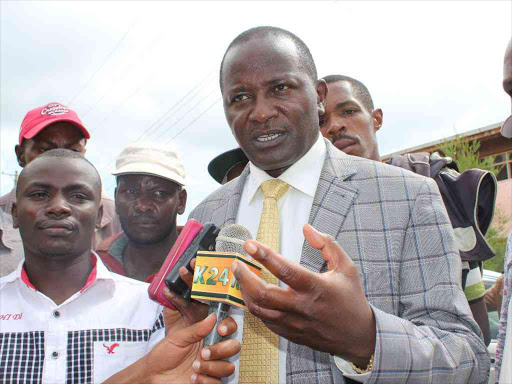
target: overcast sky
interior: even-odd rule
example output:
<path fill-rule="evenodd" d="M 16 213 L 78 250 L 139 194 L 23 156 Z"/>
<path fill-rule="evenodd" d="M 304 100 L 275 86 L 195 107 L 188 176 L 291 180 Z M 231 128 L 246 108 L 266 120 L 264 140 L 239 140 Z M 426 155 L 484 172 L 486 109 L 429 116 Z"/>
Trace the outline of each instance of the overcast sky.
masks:
<path fill-rule="evenodd" d="M 235 147 L 236 143 L 225 121 L 218 84 L 218 69 L 225 49 L 237 34 L 254 26 L 271 25 L 288 29 L 304 40 L 311 50 L 320 75 L 342 74 L 357 78 L 367 85 L 377 106 L 384 110 L 384 123 L 378 135 L 381 155 L 503 121 L 510 114 L 511 104 L 501 87 L 504 50 L 512 33 L 512 1 L 409 1 L 243 2 L 121 2 L 88 1 L 42 2 L 0 1 L 0 129 L 1 171 L 7 174 L 19 169 L 14 154 L 20 123 L 28 110 L 55 100 L 76 109 L 92 136 L 87 146 L 87 156 L 100 170 L 105 190 L 112 197 L 115 180 L 111 175 L 116 157 L 124 146 L 135 141 L 155 141 L 175 146 L 181 154 L 187 171 L 189 200 L 183 223 L 190 210 L 218 186 L 206 171 L 207 163 L 219 153 Z M 6 194 L 13 186 L 12 177 L 1 174 L 0 193 Z"/>

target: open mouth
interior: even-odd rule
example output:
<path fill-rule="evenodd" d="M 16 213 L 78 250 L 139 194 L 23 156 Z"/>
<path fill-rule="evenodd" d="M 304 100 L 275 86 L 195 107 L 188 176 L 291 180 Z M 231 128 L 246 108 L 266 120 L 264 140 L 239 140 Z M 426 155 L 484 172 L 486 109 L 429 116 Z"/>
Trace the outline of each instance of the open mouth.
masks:
<path fill-rule="evenodd" d="M 259 142 L 266 142 L 274 140 L 283 135 L 282 133 L 276 133 L 274 134 L 269 134 L 258 136 L 255 140 Z"/>

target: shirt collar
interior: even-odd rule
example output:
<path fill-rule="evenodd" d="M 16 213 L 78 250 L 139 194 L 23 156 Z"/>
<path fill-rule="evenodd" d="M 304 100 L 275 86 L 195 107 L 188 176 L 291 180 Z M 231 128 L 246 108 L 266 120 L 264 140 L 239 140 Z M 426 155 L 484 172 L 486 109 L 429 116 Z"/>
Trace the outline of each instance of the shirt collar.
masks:
<path fill-rule="evenodd" d="M 82 293 L 101 280 L 107 280 L 112 290 L 112 294 L 115 287 L 115 282 L 114 278 L 112 274 L 105 266 L 97 254 L 93 251 L 91 251 L 91 260 L 93 267 L 86 282 L 84 286 L 79 292 Z M 38 291 L 37 290 L 30 281 L 24 267 L 24 260 L 18 266 L 17 270 L 10 275 L 13 278 L 8 280 L 12 281 L 18 279 L 34 291 Z"/>
<path fill-rule="evenodd" d="M 282 174 L 277 178 L 289 184 L 293 188 L 313 198 L 314 198 L 325 159 L 326 151 L 326 146 L 323 138 L 320 134 L 318 139 L 308 152 Z M 255 166 L 253 163 L 249 163 L 250 167 L 250 174 L 248 180 L 247 189 L 248 203 L 252 201 L 262 183 L 273 178 L 264 171 Z"/>

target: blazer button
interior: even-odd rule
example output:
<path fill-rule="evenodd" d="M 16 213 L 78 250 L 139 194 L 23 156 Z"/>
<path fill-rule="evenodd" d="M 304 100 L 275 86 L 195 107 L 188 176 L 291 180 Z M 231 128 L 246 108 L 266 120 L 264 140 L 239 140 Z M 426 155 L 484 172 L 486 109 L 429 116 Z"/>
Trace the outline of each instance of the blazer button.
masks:
<path fill-rule="evenodd" d="M 59 311 L 55 311 L 54 310 L 53 315 L 55 318 L 59 318 L 60 317 L 60 313 Z"/>

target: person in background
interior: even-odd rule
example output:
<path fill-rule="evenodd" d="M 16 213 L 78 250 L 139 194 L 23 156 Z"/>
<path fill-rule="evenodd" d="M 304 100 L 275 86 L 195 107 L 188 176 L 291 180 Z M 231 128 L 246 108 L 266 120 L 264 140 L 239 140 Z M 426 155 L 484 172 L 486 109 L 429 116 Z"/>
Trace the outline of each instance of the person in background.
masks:
<path fill-rule="evenodd" d="M 495 205 L 496 182 L 491 173 L 478 170 L 465 171 L 465 179 L 453 182 L 459 175 L 454 171 L 455 166 L 451 159 L 425 153 L 420 154 L 409 154 L 393 157 L 388 164 L 399 166 L 424 176 L 431 177 L 437 182 L 456 235 L 463 264 L 462 285 L 473 315 L 483 334 L 486 345 L 490 344 L 490 331 L 487 311 L 484 299 L 485 289 L 482 278 L 481 262 L 474 260 L 478 257 L 491 258 L 495 254 L 482 236 L 478 237 L 479 232 L 485 234 L 490 224 Z M 325 113 L 320 119 L 320 128 L 323 136 L 330 140 L 337 148 L 348 154 L 373 160 L 380 161 L 378 142 L 376 134 L 383 125 L 383 111 L 379 108 L 375 108 L 371 95 L 366 86 L 360 81 L 347 76 L 337 75 L 324 76 L 329 89 L 325 105 Z M 451 196 L 459 190 L 465 198 L 467 204 L 452 204 L 457 199 Z M 476 239 L 470 248 L 463 235 L 471 232 L 470 239 Z M 440 170 L 450 173 L 450 179 L 446 180 L 441 175 Z M 475 213 L 478 208 L 479 222 L 475 221 Z M 471 196 L 476 197 L 471 205 Z M 469 180 L 467 176 L 472 176 Z M 477 203 L 476 195 L 479 199 Z"/>
<path fill-rule="evenodd" d="M 0 337 L 0 376 L 5 383 L 59 383 L 106 382 L 119 383 L 159 382 L 164 379 L 176 382 L 221 383 L 207 376 L 218 378 L 231 374 L 235 367 L 224 361 L 215 361 L 237 354 L 240 346 L 236 340 L 227 340 L 201 351 L 201 341 L 215 325 L 215 315 L 193 326 L 185 309 L 183 314 L 165 309 L 147 297 L 147 284 L 109 272 L 91 248 L 90 239 L 102 216 L 101 195 L 101 181 L 97 170 L 81 154 L 65 149 L 48 150 L 25 167 L 20 176 L 16 191 L 17 200 L 13 207 L 13 223 L 15 228 L 19 228 L 24 248 L 25 258 L 14 272 L 0 279 L 1 322 Z M 220 323 L 218 330 L 224 336 L 237 330 L 232 318 Z"/>
<path fill-rule="evenodd" d="M 123 231 L 106 239 L 98 246 L 97 251 L 103 261 L 111 271 L 142 281 L 150 282 L 158 271 L 177 238 L 177 214 L 182 215 L 186 207 L 187 195 L 185 187 L 185 168 L 176 150 L 152 144 L 135 144 L 124 148 L 116 162 L 116 171 L 112 174 L 116 176 L 115 205 Z"/>
<path fill-rule="evenodd" d="M 220 67 L 220 84 L 226 118 L 234 137 L 250 161 L 240 176 L 216 190 L 192 211 L 190 218 L 222 226 L 227 223 L 237 223 L 247 228 L 258 240 L 244 243 L 246 252 L 264 266 L 261 278 L 249 271 L 245 264 L 235 261 L 232 267 L 249 311 L 243 318 L 231 311 L 243 332 L 243 349 L 235 364 L 240 368 L 229 382 L 250 383 L 266 382 L 295 384 L 365 382 L 370 383 L 484 383 L 489 375 L 489 361 L 480 331 L 471 314 L 460 286 L 460 261 L 449 220 L 434 181 L 388 165 L 344 154 L 320 135 L 319 116 L 324 113 L 327 85 L 318 79 L 313 57 L 304 42 L 290 32 L 274 27 L 256 27 L 239 34 L 227 48 Z"/>
<path fill-rule="evenodd" d="M 502 273 L 499 277 L 491 287 L 485 291 L 484 299 L 486 304 L 487 310 L 489 312 L 497 311 L 499 318 L 501 315 L 501 310 L 503 298 L 503 284 L 504 276 Z"/>
<path fill-rule="evenodd" d="M 21 239 L 18 229 L 13 229 L 12 217 L 0 210 L 0 277 L 6 276 L 15 270 L 20 260 L 23 260 L 23 251 Z"/>
<path fill-rule="evenodd" d="M 508 321 L 512 316 L 512 306 L 511 302 L 512 294 L 512 232 L 508 238 L 505 254 L 504 264 L 503 285 L 503 299 L 498 334 L 498 341 L 496 349 L 495 375 L 496 383 L 503 384 L 512 383 L 512 321 Z M 512 98 L 512 39 L 511 39 L 505 52 L 504 63 L 503 87 L 506 93 Z M 507 138 L 512 139 L 512 114 L 504 123 L 501 130 L 502 135 Z"/>
<path fill-rule="evenodd" d="M 248 162 L 248 158 L 247 157 L 241 148 L 235 148 L 219 155 L 212 159 L 208 165 L 208 171 L 211 177 L 220 184 L 223 185 L 237 177 L 240 176 Z"/>
<path fill-rule="evenodd" d="M 60 148 L 70 149 L 82 155 L 86 154 L 86 145 L 90 135 L 74 110 L 57 102 L 53 102 L 30 110 L 25 116 L 21 124 L 18 143 L 15 147 L 15 151 L 20 167 L 24 167 L 41 154 L 51 149 Z M 120 231 L 120 224 L 114 209 L 114 201 L 102 193 L 103 217 L 92 237 L 92 244 L 93 250 L 104 239 Z M 16 199 L 15 187 L 8 193 L 0 197 L 0 209 L 10 215 L 12 211 L 12 206 Z"/>

